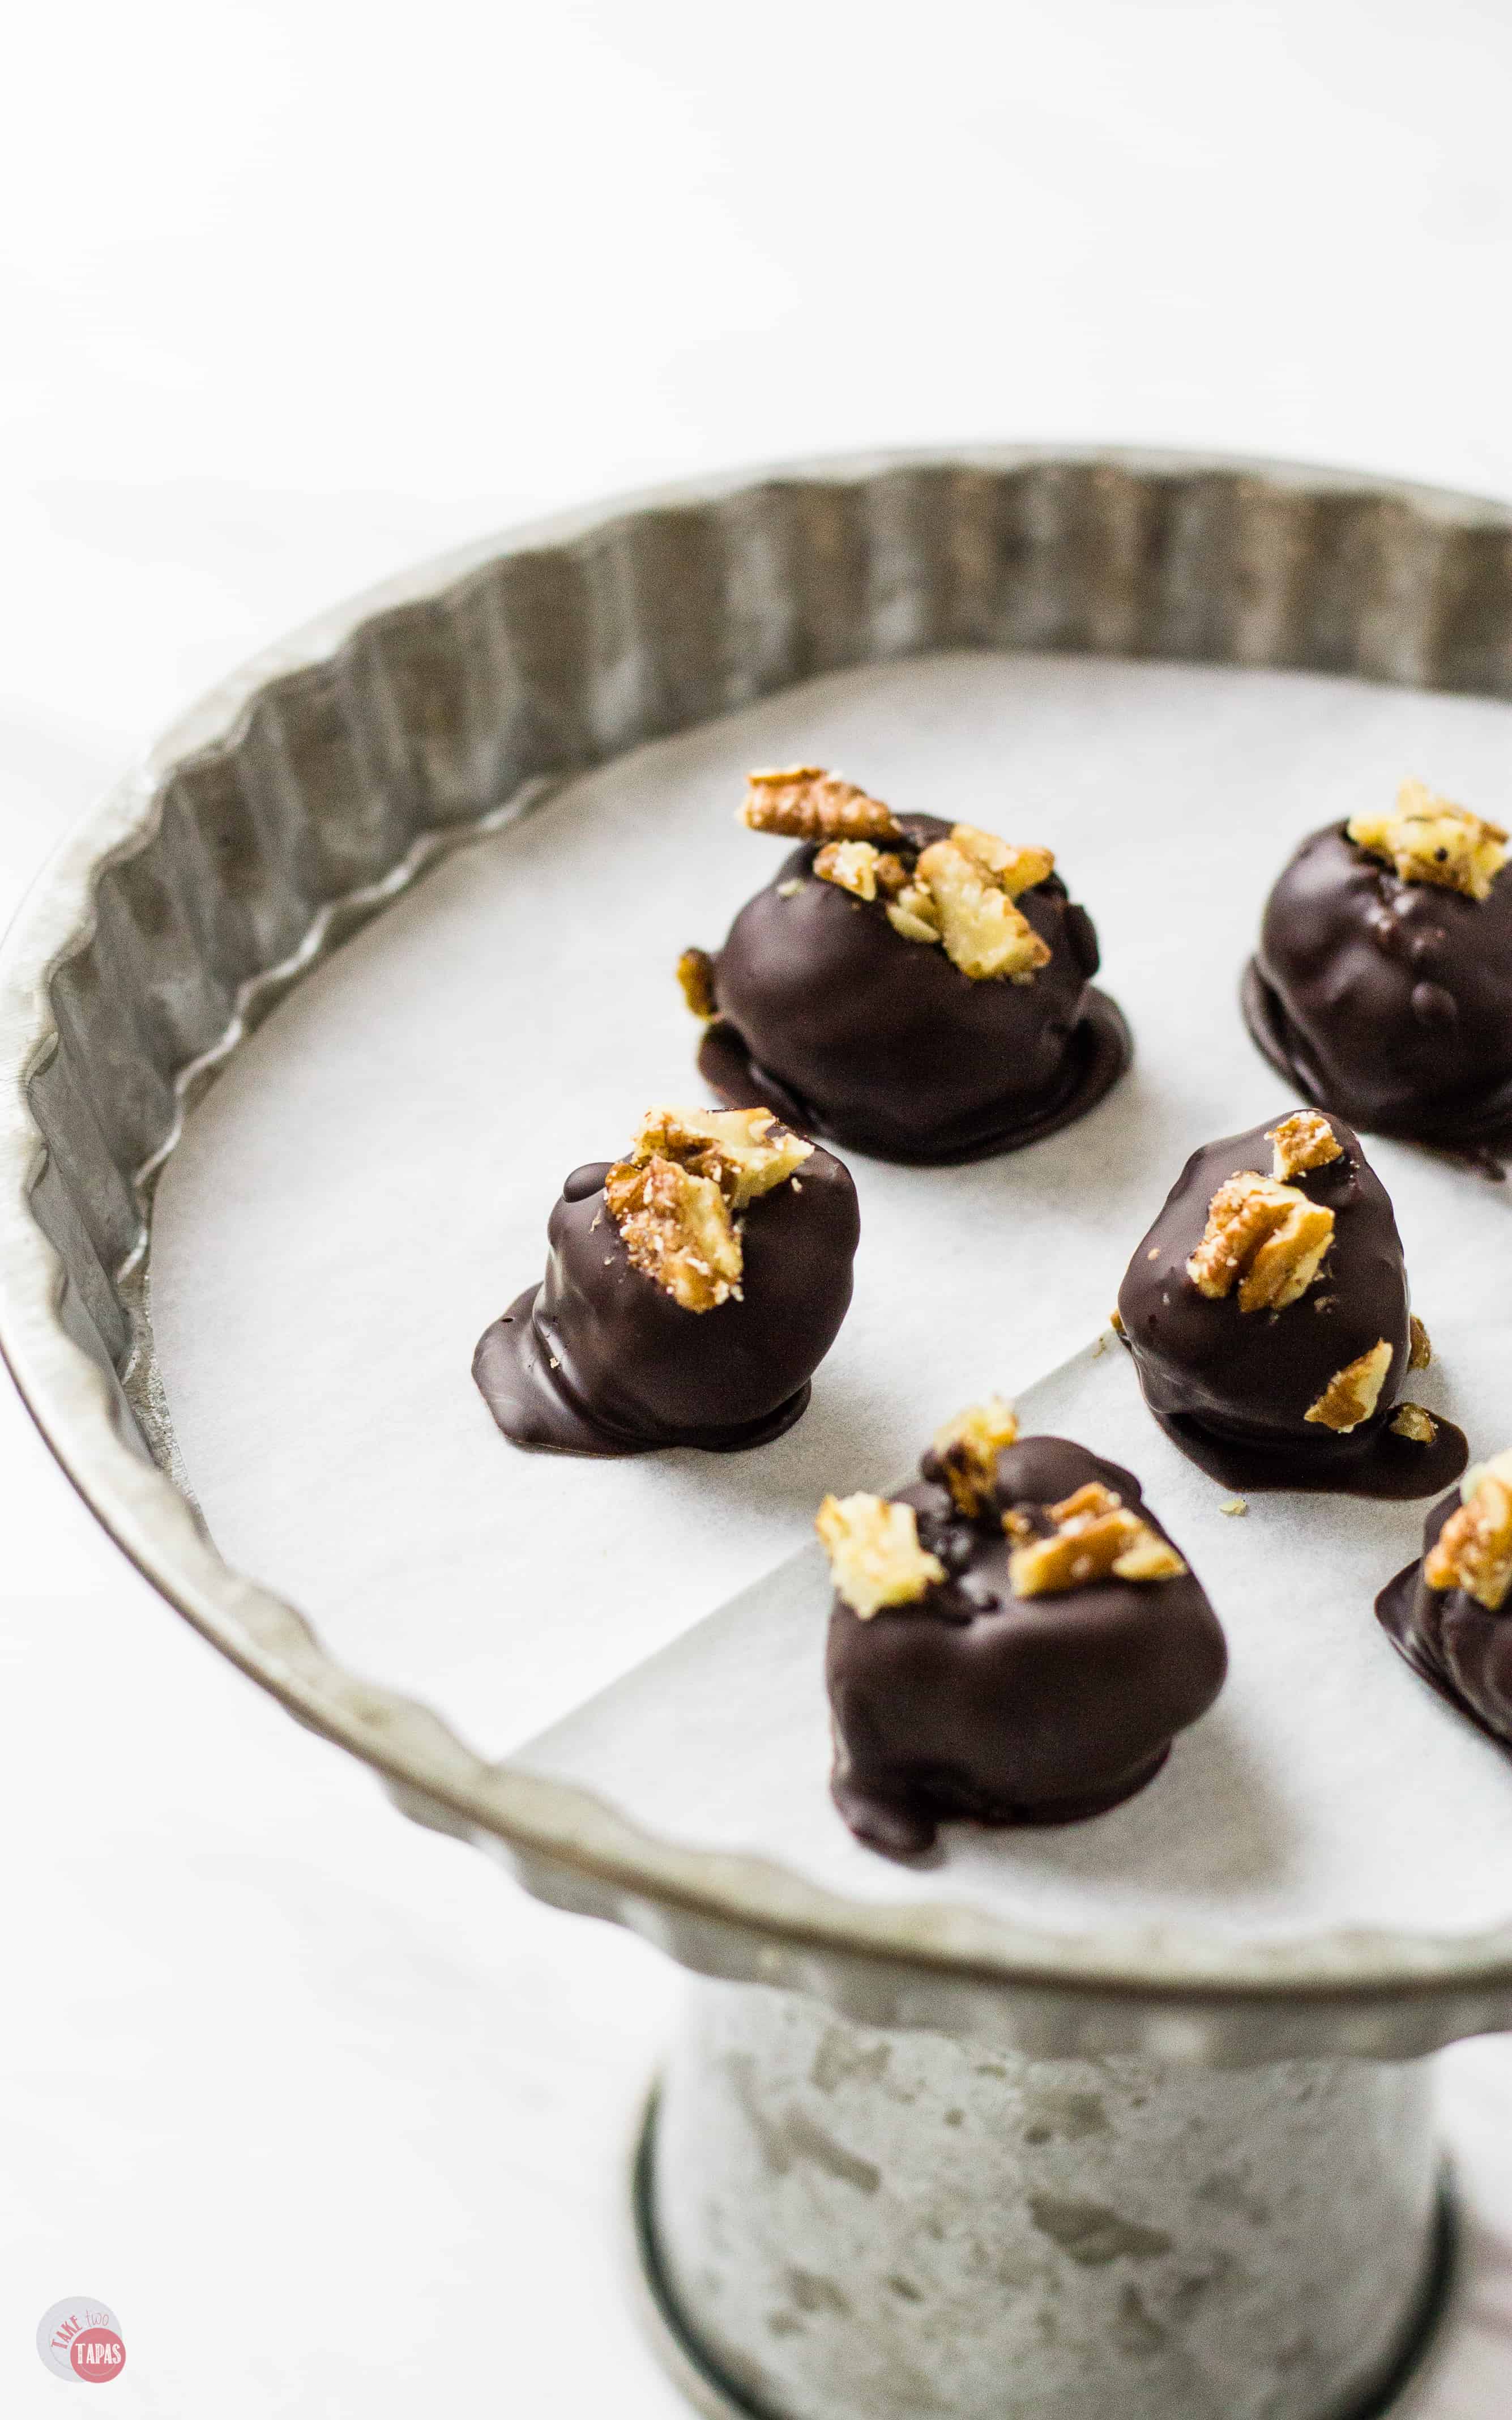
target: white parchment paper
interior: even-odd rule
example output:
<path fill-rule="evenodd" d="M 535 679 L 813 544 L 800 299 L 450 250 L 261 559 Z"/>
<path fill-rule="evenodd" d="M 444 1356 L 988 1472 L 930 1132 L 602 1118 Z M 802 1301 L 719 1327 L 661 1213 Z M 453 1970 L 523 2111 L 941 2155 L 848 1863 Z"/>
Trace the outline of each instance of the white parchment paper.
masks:
<path fill-rule="evenodd" d="M 928 1887 L 1069 1928 L 1184 1912 L 1251 1931 L 1385 1920 L 1452 1930 L 1512 1914 L 1512 1768 L 1400 1668 L 1369 1612 L 1374 1590 L 1412 1552 L 1423 1509 L 1262 1496 L 1239 1521 L 1144 1417 L 1121 1355 L 1076 1362 L 1041 1390 L 1030 1387 L 1099 1332 L 1128 1255 L 1190 1148 L 1290 1105 L 1242 1033 L 1234 994 L 1266 889 L 1297 836 L 1389 794 L 1409 769 L 1504 822 L 1512 800 L 1504 707 L 1293 675 L 964 655 L 829 678 L 579 782 L 524 825 L 461 855 L 324 969 L 266 1024 L 194 1116 L 158 1193 L 152 1294 L 159 1352 L 186 1466 L 222 1551 L 302 1605 L 344 1660 L 432 1702 L 486 1754 L 530 1746 L 530 1763 L 581 1776 L 678 1838 L 773 1853 L 858 1893 L 918 1897 L 919 1881 L 855 1848 L 826 1802 L 822 1600 L 808 1565 L 711 1622 L 703 1618 L 803 1544 L 819 1496 L 895 1480 L 943 1415 L 990 1388 L 1134 1467 L 1214 1596 L 1235 1652 L 1229 1688 L 1153 1788 L 1119 1813 L 1067 1833 L 981 1836 L 956 1826 Z M 648 1102 L 701 1097 L 671 963 L 688 940 L 717 946 L 735 908 L 770 873 L 778 848 L 733 822 L 747 766 L 800 758 L 835 764 L 893 801 L 1048 843 L 1103 935 L 1105 983 L 1132 1018 L 1139 1055 L 1133 1075 L 1084 1124 L 1020 1156 L 957 1171 L 901 1171 L 854 1157 L 864 1219 L 855 1305 L 799 1428 L 760 1454 L 588 1463 L 518 1454 L 494 1430 L 467 1373 L 477 1333 L 542 1266 L 545 1218 L 567 1168 L 618 1151 Z M 1512 1206 L 1504 1188 L 1384 1142 L 1370 1151 L 1392 1194 L 1438 1364 L 1413 1389 L 1460 1419 L 1479 1452 L 1512 1441 Z"/>

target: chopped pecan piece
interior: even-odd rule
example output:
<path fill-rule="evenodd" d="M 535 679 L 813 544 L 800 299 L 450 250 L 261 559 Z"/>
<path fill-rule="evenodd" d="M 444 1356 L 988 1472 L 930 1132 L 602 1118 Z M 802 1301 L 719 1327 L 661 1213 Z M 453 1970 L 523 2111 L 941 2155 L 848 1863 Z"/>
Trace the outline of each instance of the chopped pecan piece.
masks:
<path fill-rule="evenodd" d="M 1212 1299 L 1226 1298 L 1238 1280 L 1240 1312 L 1283 1309 L 1299 1300 L 1317 1275 L 1334 1236 L 1334 1213 L 1295 1189 L 1248 1170 L 1229 1177 L 1211 1197 L 1203 1236 L 1186 1264 L 1188 1275 L 1200 1293 Z"/>
<path fill-rule="evenodd" d="M 1507 831 L 1431 792 L 1423 783 L 1409 778 L 1399 786 L 1394 813 L 1351 817 L 1346 827 L 1348 837 L 1369 853 L 1388 860 L 1400 880 L 1453 888 L 1477 901 L 1484 901 L 1506 861 Z"/>
<path fill-rule="evenodd" d="M 861 841 L 831 841 L 820 849 L 813 862 L 813 872 L 820 878 L 829 882 L 866 902 L 874 901 L 878 892 L 878 869 L 882 861 L 880 853 L 872 843 Z"/>
<path fill-rule="evenodd" d="M 905 939 L 927 944 L 937 943 L 942 936 L 940 913 L 931 892 L 926 885 L 915 880 L 906 883 L 888 904 L 886 911 L 889 924 Z"/>
<path fill-rule="evenodd" d="M 692 1014 L 704 1022 L 711 1022 L 717 1015 L 713 957 L 706 952 L 698 948 L 687 948 L 680 954 L 676 967 L 676 974 L 687 1005 Z"/>
<path fill-rule="evenodd" d="M 1313 1109 L 1295 1112 L 1265 1135 L 1273 1144 L 1272 1177 L 1281 1181 L 1328 1164 L 1342 1156 L 1343 1151 L 1327 1118 Z"/>
<path fill-rule="evenodd" d="M 1392 1348 L 1387 1341 L 1382 1340 L 1335 1373 L 1320 1395 L 1304 1415 L 1306 1421 L 1321 1424 L 1339 1434 L 1347 1434 L 1375 1413 L 1392 1358 Z"/>
<path fill-rule="evenodd" d="M 671 1159 L 715 1182 L 733 1211 L 739 1213 L 752 1201 L 785 1181 L 813 1152 L 814 1144 L 780 1124 L 767 1109 L 713 1111 L 657 1107 L 645 1112 L 629 1156 L 633 1162 L 657 1156 Z"/>
<path fill-rule="evenodd" d="M 1111 1576 L 1132 1582 L 1160 1581 L 1181 1575 L 1188 1569 L 1179 1554 L 1144 1521 L 1122 1505 L 1121 1497 L 1100 1482 L 1090 1481 L 1060 1503 L 1045 1508 L 1046 1517 L 1056 1525 L 1052 1535 L 1040 1537 L 1023 1513 L 1005 1513 L 1004 1526 L 1010 1537 L 1021 1541 L 1011 1549 L 1009 1562 L 1011 1588 L 1021 1597 L 1064 1592 Z"/>
<path fill-rule="evenodd" d="M 1045 880 L 1055 868 L 1054 853 L 1041 846 L 1011 845 L 990 831 L 966 824 L 955 824 L 949 836 L 952 844 L 983 869 L 1011 900 L 1025 890 Z"/>
<path fill-rule="evenodd" d="M 1403 1402 L 1397 1407 L 1389 1424 L 1392 1433 L 1411 1441 L 1422 1444 L 1432 1443 L 1437 1434 L 1437 1423 L 1426 1408 L 1410 1402 Z"/>
<path fill-rule="evenodd" d="M 859 1492 L 841 1500 L 827 1495 L 816 1515 L 815 1527 L 826 1551 L 837 1593 L 861 1619 L 869 1620 L 885 1607 L 916 1603 L 947 1576 L 942 1563 L 920 1546 L 914 1508 Z"/>
<path fill-rule="evenodd" d="M 933 1452 L 957 1511 L 967 1519 L 977 1519 L 988 1509 L 994 1486 L 997 1455 L 1018 1438 L 1018 1421 L 1011 1405 L 995 1394 L 958 1414 L 938 1430 L 933 1440 Z"/>
<path fill-rule="evenodd" d="M 1052 952 L 991 873 L 952 838 L 932 844 L 918 855 L 915 879 L 933 894 L 947 955 L 972 980 L 1006 979 L 1026 984 L 1050 958 Z"/>
<path fill-rule="evenodd" d="M 748 828 L 801 841 L 878 841 L 898 839 L 901 830 L 890 808 L 840 776 L 814 766 L 753 771 L 748 777 L 748 791 L 739 817 Z"/>
<path fill-rule="evenodd" d="M 654 1156 L 640 1163 L 622 1162 L 610 1169 L 605 1182 L 605 1200 L 633 1265 L 663 1287 L 682 1309 L 696 1313 L 714 1310 L 737 1294 L 743 1257 L 732 1215 L 717 1184 L 671 1160 Z"/>
<path fill-rule="evenodd" d="M 628 1156 L 609 1169 L 605 1180 L 605 1202 L 633 1265 L 662 1286 L 683 1309 L 698 1313 L 713 1310 L 738 1294 L 744 1256 L 736 1216 L 748 1202 L 789 1178 L 813 1150 L 812 1144 L 779 1125 L 768 1109 L 714 1112 L 663 1109 L 647 1111 Z"/>
<path fill-rule="evenodd" d="M 1445 1523 L 1423 1564 L 1423 1575 L 1428 1587 L 1436 1590 L 1463 1590 L 1490 1612 L 1500 1612 L 1512 1585 L 1512 1453 L 1511 1450 L 1468 1470 L 1461 1481 L 1461 1504 Z"/>
<path fill-rule="evenodd" d="M 1410 1348 L 1408 1368 L 1414 1371 L 1429 1367 L 1432 1358 L 1430 1339 L 1425 1325 L 1416 1314 L 1410 1314 Z"/>

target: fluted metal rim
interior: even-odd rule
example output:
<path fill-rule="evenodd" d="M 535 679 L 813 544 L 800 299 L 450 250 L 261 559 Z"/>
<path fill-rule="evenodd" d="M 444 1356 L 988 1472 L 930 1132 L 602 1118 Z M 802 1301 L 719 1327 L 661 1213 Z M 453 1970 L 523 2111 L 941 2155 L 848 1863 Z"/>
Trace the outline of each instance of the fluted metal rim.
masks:
<path fill-rule="evenodd" d="M 55 979 L 76 967 L 98 935 L 102 880 L 154 843 L 175 778 L 232 755 L 267 698 L 337 664 L 409 609 L 455 601 L 479 575 L 527 557 L 550 565 L 678 516 L 745 507 L 771 495 L 872 495 L 913 477 L 1100 479 L 1134 497 L 1207 484 L 1319 513 L 1381 510 L 1407 537 L 1401 614 L 1373 588 L 1346 631 L 1319 607 L 1314 660 L 1380 677 L 1512 695 L 1512 644 L 1467 639 L 1469 675 L 1425 680 L 1432 610 L 1412 585 L 1412 565 L 1441 562 L 1443 543 L 1470 532 L 1512 570 L 1512 510 L 1499 503 L 1347 472 L 1181 454 L 1021 446 L 848 457 L 702 480 L 566 514 L 444 556 L 326 613 L 217 686 L 60 846 L 25 901 L 0 953 L 0 1349 L 45 1439 L 87 1505 L 143 1575 L 210 1641 L 307 1726 L 370 1763 L 410 1815 L 488 1848 L 539 1898 L 627 1925 L 695 1970 L 817 1993 L 862 2023 L 978 2031 L 1055 2054 L 1121 2049 L 1222 2061 L 1331 2051 L 1404 2057 L 1467 2033 L 1512 2026 L 1512 1922 L 1465 1938 L 1346 1931 L 1261 1946 L 1183 1926 L 1067 1938 L 952 1906 L 863 1906 L 758 1858 L 700 1853 L 645 1835 L 592 1792 L 480 1760 L 433 1710 L 344 1669 L 295 1608 L 228 1566 L 214 1549 L 187 1495 L 141 1449 L 131 1415 L 152 1435 L 153 1397 L 138 1368 L 133 1397 L 74 1338 L 64 1258 L 39 1223 L 38 1199 L 50 1161 L 31 1091 L 61 1053 Z M 329 899 L 282 960 L 241 986 L 224 1033 L 175 1078 L 186 1103 L 266 1009 L 363 920 L 406 892 L 440 852 L 528 806 L 548 782 L 538 776 L 479 818 L 423 835 L 377 880 Z M 1182 633 L 1153 652 L 1212 660 L 1214 646 Z M 885 605 L 903 635 L 876 652 L 909 651 L 907 597 Z M 138 1175 L 145 1201 L 177 1125 Z M 1117 614 L 1084 643 L 1119 652 Z M 126 1294 L 134 1271 L 130 1253 L 106 1274 Z M 1219 659 L 1266 661 L 1239 637 Z M 1285 575 L 1305 585 L 1310 563 L 1300 555 Z"/>

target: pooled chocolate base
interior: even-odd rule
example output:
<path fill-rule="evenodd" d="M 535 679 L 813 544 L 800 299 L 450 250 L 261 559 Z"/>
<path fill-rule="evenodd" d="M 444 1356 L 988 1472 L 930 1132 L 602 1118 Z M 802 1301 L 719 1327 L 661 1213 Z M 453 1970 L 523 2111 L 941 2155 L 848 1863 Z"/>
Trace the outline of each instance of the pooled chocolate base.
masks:
<path fill-rule="evenodd" d="M 1403 881 L 1389 865 L 1350 840 L 1343 826 L 1335 824 L 1303 841 L 1267 899 L 1257 954 L 1243 980 L 1242 1001 L 1246 1025 L 1260 1052 L 1318 1107 L 1336 1111 L 1359 1127 L 1482 1158 L 1512 1146 L 1512 876 L 1499 876 L 1483 902 L 1439 884 Z"/>
<path fill-rule="evenodd" d="M 1491 1613 L 1465 1590 L 1431 1590 L 1423 1578 L 1421 1559 L 1398 1573 L 1376 1598 L 1377 1618 L 1404 1661 L 1447 1702 L 1508 1752 L 1512 1754 L 1512 1607 Z M 1425 1557 L 1461 1501 L 1456 1489 L 1431 1510 L 1424 1526 Z"/>
<path fill-rule="evenodd" d="M 688 1311 L 631 1261 L 603 1196 L 609 1163 L 589 1163 L 569 1174 L 549 1219 L 547 1274 L 486 1331 L 473 1356 L 472 1374 L 499 1427 L 518 1446 L 612 1457 L 689 1446 L 725 1453 L 766 1444 L 795 1423 L 809 1404 L 810 1376 L 832 1344 L 849 1306 L 859 1222 L 855 1186 L 843 1164 L 817 1146 L 794 1177 L 751 1202 L 742 1216 L 743 1267 L 740 1295 L 705 1312 Z"/>
<path fill-rule="evenodd" d="M 1107 1579 L 1064 1592 L 1020 1600 L 1011 1593 L 1002 1512 L 1017 1507 L 1033 1515 L 1099 1480 L 1164 1537 L 1131 1474 L 1065 1439 L 1039 1437 L 1020 1441 L 998 1457 L 995 1499 L 979 1523 L 963 1520 L 945 1487 L 927 1479 L 896 1498 L 917 1508 L 920 1542 L 943 1562 L 949 1576 L 918 1603 L 883 1610 L 865 1621 L 837 1596 L 827 1631 L 826 1671 L 835 1741 L 832 1797 L 850 1829 L 867 1844 L 898 1858 L 930 1850 L 941 1821 L 963 1817 L 990 1826 L 1055 1824 L 1085 1820 L 1116 1806 L 1148 1784 L 1164 1763 L 1175 1733 L 1196 1720 L 1215 1699 L 1227 1668 L 1224 1636 L 1199 1582 L 1191 1575 L 1150 1584 Z"/>
<path fill-rule="evenodd" d="M 961 1165 L 1017 1151 L 1080 1120 L 1108 1094 L 1132 1063 L 1133 1041 L 1126 1020 L 1110 997 L 1088 985 L 1083 1017 L 1070 1039 L 1059 1084 L 1050 1097 L 1030 1108 L 1014 1096 L 984 1111 L 980 1129 L 928 1149 L 904 1147 L 892 1128 L 881 1139 L 872 1127 L 848 1122 L 843 1131 L 811 1104 L 800 1101 L 752 1059 L 737 1029 L 721 1019 L 707 1028 L 696 1063 L 706 1084 L 731 1108 L 768 1106 L 803 1134 L 828 1138 L 855 1150 L 902 1165 L 933 1166 Z"/>
<path fill-rule="evenodd" d="M 1511 1079 L 1478 1103 L 1423 1104 L 1408 1123 L 1355 1102 L 1341 1111 L 1370 1131 L 1396 1140 L 1418 1143 L 1472 1166 L 1493 1182 L 1505 1181 L 1507 1158 L 1512 1158 L 1512 1083 Z M 1302 1097 L 1315 1107 L 1328 1108 L 1327 1080 L 1319 1072 L 1304 1042 L 1288 1017 L 1278 994 L 1266 981 L 1256 959 L 1250 959 L 1241 982 L 1241 1007 L 1246 1028 L 1258 1051 Z"/>
<path fill-rule="evenodd" d="M 892 930 L 882 900 L 865 902 L 812 874 L 814 845 L 793 850 L 768 885 L 742 908 L 713 968 L 718 1016 L 706 1033 L 698 1063 L 706 1081 L 732 1106 L 770 1106 L 795 1125 L 876 1157 L 914 1165 L 952 1165 L 1017 1149 L 1084 1116 L 1126 1071 L 1133 1054 L 1129 1029 L 1116 1004 L 1090 985 L 1100 961 L 1095 928 L 1055 874 L 1020 893 L 1015 904 L 1050 950 L 1050 959 L 1026 982 L 970 979 L 938 945 L 907 940 Z M 952 828 L 938 818 L 900 818 L 901 840 L 891 845 L 907 861 Z"/>
<path fill-rule="evenodd" d="M 483 1335 L 474 1353 L 471 1373 L 496 1423 L 516 1443 L 529 1448 L 605 1458 L 632 1456 L 680 1446 L 724 1452 L 743 1450 L 770 1443 L 800 1419 L 811 1397 L 811 1384 L 808 1381 L 766 1417 L 727 1429 L 667 1430 L 656 1435 L 627 1432 L 594 1416 L 568 1391 L 534 1323 L 534 1311 L 543 1288 L 538 1284 L 526 1290 Z"/>
<path fill-rule="evenodd" d="M 1436 1416 L 1436 1435 L 1425 1445 L 1396 1435 L 1389 1427 L 1409 1368 L 1410 1315 L 1406 1271 L 1390 1200 L 1350 1126 L 1330 1117 L 1341 1157 L 1287 1180 L 1297 1191 L 1335 1213 L 1335 1233 L 1321 1270 L 1300 1300 L 1278 1311 L 1240 1311 L 1238 1288 L 1217 1300 L 1202 1294 L 1187 1275 L 1187 1264 L 1202 1237 L 1211 1199 L 1225 1180 L 1243 1171 L 1270 1171 L 1273 1148 L 1261 1126 L 1195 1153 L 1128 1265 L 1118 1307 L 1147 1404 L 1171 1441 L 1223 1485 L 1244 1492 L 1281 1488 L 1408 1499 L 1440 1491 L 1466 1466 L 1469 1447 L 1461 1430 Z M 1375 1415 L 1346 1434 L 1304 1418 L 1336 1373 L 1384 1339 L 1393 1352 Z"/>
<path fill-rule="evenodd" d="M 1410 1500 L 1430 1495 L 1458 1477 L 1469 1462 L 1468 1437 L 1457 1425 L 1435 1414 L 1436 1435 L 1430 1443 L 1419 1443 L 1392 1433 L 1389 1414 L 1378 1415 L 1345 1435 L 1321 1432 L 1319 1444 L 1304 1446 L 1225 1435 L 1188 1416 L 1165 1414 L 1149 1406 L 1158 1425 L 1190 1460 L 1228 1489 L 1251 1493 L 1277 1490 L 1349 1494 L 1375 1499 Z"/>

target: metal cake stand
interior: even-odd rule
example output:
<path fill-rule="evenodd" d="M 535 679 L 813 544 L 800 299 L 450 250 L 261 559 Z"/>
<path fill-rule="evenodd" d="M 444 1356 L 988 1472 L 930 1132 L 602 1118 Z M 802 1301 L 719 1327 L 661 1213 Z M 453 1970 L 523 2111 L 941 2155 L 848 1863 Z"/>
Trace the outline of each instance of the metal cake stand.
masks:
<path fill-rule="evenodd" d="M 508 821 L 567 776 L 818 674 L 941 648 L 1032 649 L 1317 670 L 1423 688 L 1512 697 L 1512 513 L 1493 503 L 1346 473 L 1168 455 L 991 448 L 822 462 L 705 482 L 548 521 L 431 566 L 327 616 L 215 690 L 69 838 L 23 906 L 0 962 L 0 1348 L 44 1436 L 95 1514 L 161 1593 L 299 1720 L 375 1767 L 408 1815 L 489 1850 L 538 1898 L 634 1928 L 699 1978 L 638 2157 L 636 2204 L 649 2308 L 672 2369 L 706 2409 L 830 2420 L 917 2413 L 1070 2420 L 1313 2420 L 1384 2408 L 1442 2288 L 1446 2240 L 1425 2055 L 1465 2034 L 1512 2027 L 1512 1918 L 1472 1938 L 1352 1931 L 1280 1947 L 1168 1931 L 1143 1947 L 1036 1932 L 963 1907 L 853 1904 L 770 1864 L 654 1840 L 586 1791 L 481 1760 L 432 1711 L 343 1670 L 296 1610 L 222 1560 L 193 1507 L 154 1357 L 146 1288 L 154 1185 L 191 1109 L 242 1040 L 295 984 L 453 848 Z"/>

